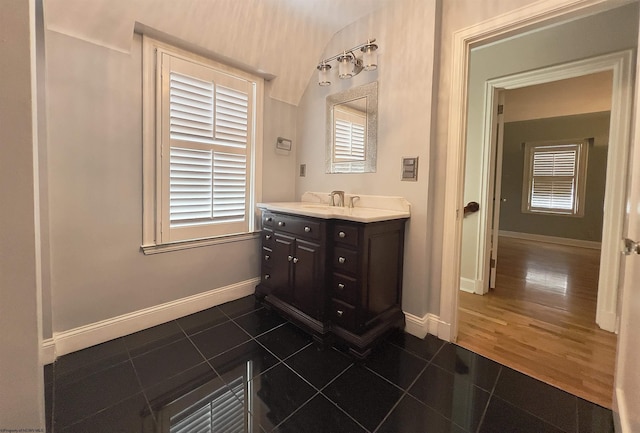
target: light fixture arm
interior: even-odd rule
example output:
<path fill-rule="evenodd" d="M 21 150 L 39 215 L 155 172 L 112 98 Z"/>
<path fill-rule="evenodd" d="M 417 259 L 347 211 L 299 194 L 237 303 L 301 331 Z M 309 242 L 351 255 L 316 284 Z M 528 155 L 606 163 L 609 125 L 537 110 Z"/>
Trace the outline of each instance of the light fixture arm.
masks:
<path fill-rule="evenodd" d="M 332 83 L 329 75 L 332 66 L 328 63 L 336 59 L 339 63 L 338 76 L 341 79 L 347 79 L 359 74 L 363 70 L 372 71 L 377 68 L 377 56 L 376 51 L 378 47 L 375 43 L 376 39 L 370 39 L 365 43 L 360 44 L 326 59 L 322 60 L 317 66 L 318 72 L 318 84 L 321 86 L 328 86 Z M 363 54 L 358 58 L 354 51 L 360 49 Z"/>
<path fill-rule="evenodd" d="M 356 58 L 355 54 L 352 51 L 357 50 L 369 45 L 373 44 L 376 40 L 375 38 L 371 39 L 366 42 L 353 47 L 337 54 L 331 57 L 325 59 L 320 62 L 319 64 L 327 63 L 337 59 L 339 57 L 344 55 L 344 53 L 349 53 L 353 55 L 354 59 Z"/>

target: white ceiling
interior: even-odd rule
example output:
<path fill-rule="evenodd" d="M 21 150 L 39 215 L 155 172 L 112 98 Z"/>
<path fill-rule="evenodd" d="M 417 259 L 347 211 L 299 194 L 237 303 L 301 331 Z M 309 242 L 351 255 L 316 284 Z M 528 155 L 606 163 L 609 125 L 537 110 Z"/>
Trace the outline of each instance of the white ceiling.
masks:
<path fill-rule="evenodd" d="M 309 80 L 316 72 L 315 68 L 332 36 L 347 25 L 396 0 L 44 0 L 45 25 L 47 29 L 69 35 L 127 53 L 131 49 L 134 29 L 137 24 L 170 35 L 224 58 L 228 58 L 252 70 L 276 77 L 271 88 L 271 97 L 297 105 Z M 365 41 L 372 35 L 362 34 L 361 40 L 353 41 L 353 46 Z"/>

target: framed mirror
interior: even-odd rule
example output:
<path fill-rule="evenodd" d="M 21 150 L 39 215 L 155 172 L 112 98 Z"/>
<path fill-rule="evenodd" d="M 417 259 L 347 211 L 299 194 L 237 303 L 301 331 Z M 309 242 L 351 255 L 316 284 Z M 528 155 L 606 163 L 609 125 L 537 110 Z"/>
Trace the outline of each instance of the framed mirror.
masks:
<path fill-rule="evenodd" d="M 326 149 L 325 156 L 327 173 L 367 173 L 376 171 L 377 137 L 377 108 L 378 83 L 374 82 L 349 89 L 326 97 Z"/>

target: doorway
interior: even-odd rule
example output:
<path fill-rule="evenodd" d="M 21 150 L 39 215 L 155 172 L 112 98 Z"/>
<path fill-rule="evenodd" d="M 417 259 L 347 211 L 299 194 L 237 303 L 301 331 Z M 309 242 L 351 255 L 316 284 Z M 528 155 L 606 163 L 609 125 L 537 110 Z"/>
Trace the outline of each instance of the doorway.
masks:
<path fill-rule="evenodd" d="M 602 12 L 574 21 L 564 21 L 556 30 L 572 23 L 604 14 L 619 12 L 627 6 L 615 9 L 615 4 L 603 13 L 598 1 L 586 1 L 581 4 L 563 8 L 548 6 L 537 9 L 533 6 L 502 15 L 453 33 L 451 84 L 448 124 L 447 159 L 442 278 L 439 336 L 454 341 L 457 335 L 457 308 L 460 277 L 460 269 L 463 195 L 465 143 L 473 122 L 467 118 L 469 108 L 474 108 L 469 101 L 474 85 L 469 63 L 471 48 L 480 44 L 500 44 L 534 33 L 546 24 L 559 20 L 573 19 L 578 13 L 584 17 L 590 11 Z M 627 196 L 624 186 L 629 176 L 626 158 L 628 154 L 631 118 L 636 119 L 637 114 L 631 115 L 633 80 L 631 65 L 626 65 L 614 79 L 622 80 L 618 101 L 621 115 L 611 118 L 618 124 L 611 129 L 619 132 L 619 143 L 625 148 L 614 177 L 622 186 L 622 196 L 616 197 L 618 207 L 624 210 L 624 203 Z M 598 29 L 620 29 L 620 23 L 625 21 L 625 16 L 630 17 L 627 47 L 637 47 L 637 4 L 633 3 L 614 23 L 601 26 L 583 26 L 574 33 L 582 39 L 572 43 L 586 58 L 583 52 L 605 41 L 599 37 L 597 43 L 591 43 L 587 39 L 597 33 Z M 512 55 L 499 57 L 495 63 L 501 67 L 512 65 L 527 71 L 525 55 L 534 59 L 534 52 L 524 49 Z M 547 38 L 547 48 L 553 43 L 553 50 L 542 49 L 535 52 L 535 60 L 549 52 L 558 53 L 558 46 L 567 42 L 573 36 L 569 34 L 564 38 Z M 617 381 L 616 388 L 617 403 L 614 400 L 614 414 L 618 407 L 624 408 L 625 396 L 620 394 L 621 382 Z M 622 342 L 618 352 L 617 372 L 621 371 L 622 361 L 630 361 Z M 569 56 L 548 64 L 556 64 L 569 61 L 572 54 L 562 53 Z M 628 293 L 631 281 L 624 279 L 624 294 Z M 610 253 L 617 254 L 619 238 Z M 628 310 L 624 301 L 621 305 L 623 313 Z M 620 409 L 620 418 L 625 420 L 624 411 Z M 612 311 L 616 312 L 615 299 Z M 625 330 L 624 325 L 621 329 L 621 337 Z M 614 277 L 623 277 L 619 272 Z M 621 317 L 624 324 L 626 315 Z"/>
<path fill-rule="evenodd" d="M 597 288 L 600 263 L 600 242 L 611 103 L 611 71 L 607 71 L 573 78 L 510 90 L 502 91 L 501 131 L 502 146 L 498 145 L 496 175 L 499 210 L 491 220 L 499 220 L 489 241 L 498 250 L 493 289 L 484 295 L 460 293 L 458 316 L 458 344 L 595 403 L 611 408 L 616 340 L 615 334 L 600 330 L 596 323 Z M 577 137 L 589 137 L 584 150 L 584 166 L 573 166 L 575 174 L 580 172 L 588 182 L 580 199 L 584 205 L 580 217 L 567 214 L 579 208 L 571 195 L 563 196 L 564 189 L 559 190 L 560 196 L 549 205 L 559 208 L 527 213 L 528 199 L 523 190 L 528 189 L 525 153 L 531 143 L 544 150 L 539 162 L 548 162 L 548 156 L 559 152 L 564 169 L 567 151 L 559 143 Z M 547 199 L 546 195 L 535 200 Z"/>

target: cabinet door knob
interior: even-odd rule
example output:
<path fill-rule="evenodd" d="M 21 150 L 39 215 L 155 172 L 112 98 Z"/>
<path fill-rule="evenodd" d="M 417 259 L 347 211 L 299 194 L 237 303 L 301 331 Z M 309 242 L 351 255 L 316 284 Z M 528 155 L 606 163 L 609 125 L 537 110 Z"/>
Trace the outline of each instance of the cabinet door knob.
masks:
<path fill-rule="evenodd" d="M 293 264 L 298 263 L 299 259 L 297 258 L 293 258 L 293 263 L 295 263 Z"/>
<path fill-rule="evenodd" d="M 266 262 L 267 261 L 270 259 L 270 254 L 269 256 L 268 254 L 264 256 Z"/>
<path fill-rule="evenodd" d="M 278 224 L 278 226 L 282 227 L 285 226 L 285 222 L 281 221 L 279 221 Z"/>
<path fill-rule="evenodd" d="M 346 286 L 342 283 L 338 283 L 337 287 L 339 288 L 337 289 L 343 290 L 345 287 Z"/>
<path fill-rule="evenodd" d="M 336 313 L 338 317 L 342 317 L 344 313 L 345 312 L 341 310 L 337 310 Z"/>
<path fill-rule="evenodd" d="M 340 238 L 344 238 L 346 237 L 346 233 L 344 231 L 340 231 L 338 234 L 338 235 Z"/>
<path fill-rule="evenodd" d="M 339 257 L 338 261 L 340 264 L 344 264 L 346 262 L 346 258 L 344 257 Z"/>
<path fill-rule="evenodd" d="M 265 278 L 264 276 L 265 280 L 271 279 L 269 278 L 271 277 L 270 274 L 265 274 Z"/>
<path fill-rule="evenodd" d="M 292 261 L 293 260 L 293 256 L 289 255 L 288 255 L 287 259 L 289 260 L 287 261 Z"/>
<path fill-rule="evenodd" d="M 270 240 L 272 236 L 270 235 L 266 235 L 265 238 L 266 240 Z"/>
<path fill-rule="evenodd" d="M 304 231 L 308 233 L 309 232 L 311 232 L 311 228 L 307 226 L 305 226 Z"/>

